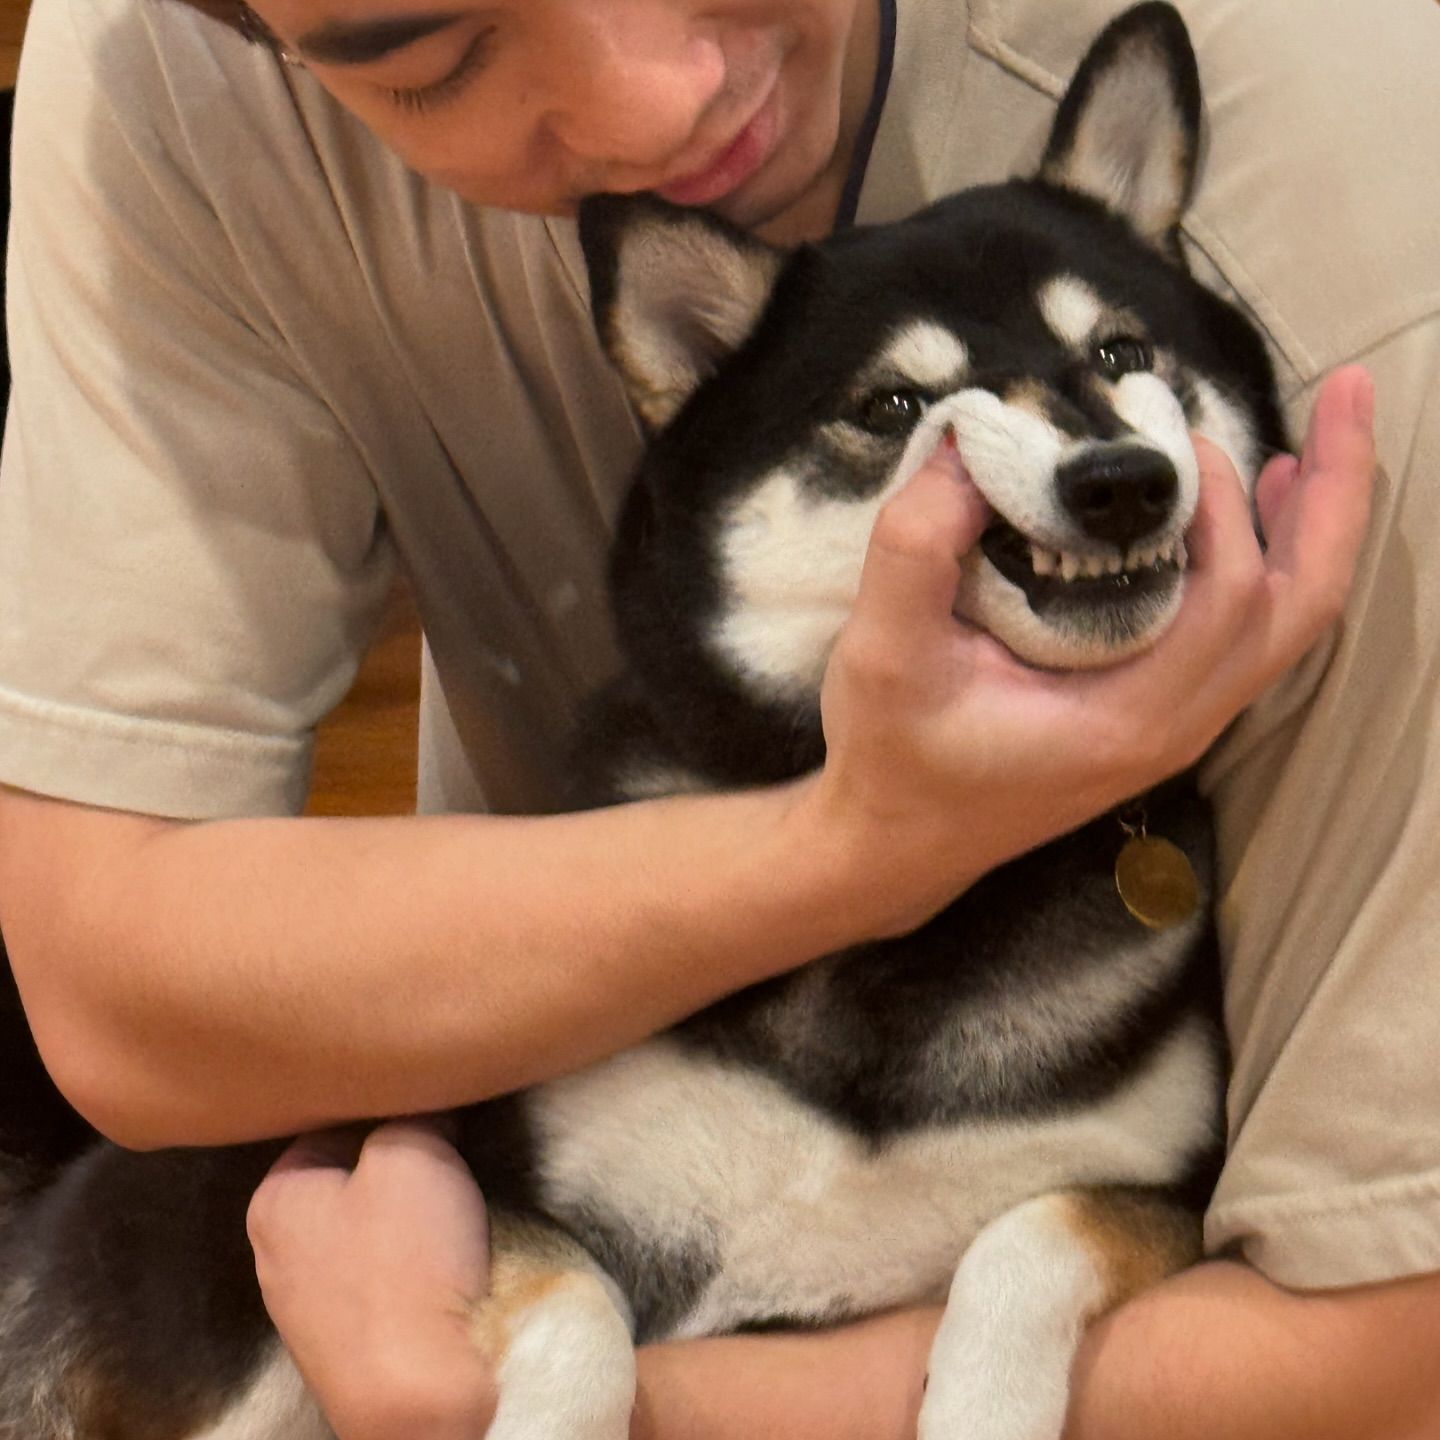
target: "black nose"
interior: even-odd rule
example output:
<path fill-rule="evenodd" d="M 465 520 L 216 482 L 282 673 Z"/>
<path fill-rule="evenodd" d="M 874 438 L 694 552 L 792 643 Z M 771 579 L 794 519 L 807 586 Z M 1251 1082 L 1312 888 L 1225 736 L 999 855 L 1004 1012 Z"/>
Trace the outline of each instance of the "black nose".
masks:
<path fill-rule="evenodd" d="M 1128 444 L 1094 448 L 1058 468 L 1056 481 L 1061 504 L 1088 536 L 1126 548 L 1163 526 L 1172 513 L 1178 493 L 1178 481 L 1172 462 L 1158 451 L 1140 445 Z"/>

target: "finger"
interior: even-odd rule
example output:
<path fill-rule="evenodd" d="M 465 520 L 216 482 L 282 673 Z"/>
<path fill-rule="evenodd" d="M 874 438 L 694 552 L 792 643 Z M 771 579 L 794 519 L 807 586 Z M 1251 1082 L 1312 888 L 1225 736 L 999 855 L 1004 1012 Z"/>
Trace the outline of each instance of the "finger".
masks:
<path fill-rule="evenodd" d="M 251 1197 L 246 1216 L 247 1234 L 260 1259 L 271 1243 L 289 1234 L 296 1222 L 298 1202 L 301 1215 L 313 1215 L 318 1205 L 323 1212 L 331 1206 L 349 1183 L 364 1132 L 358 1127 L 351 1126 L 304 1134 L 291 1143 L 271 1167 Z"/>
<path fill-rule="evenodd" d="M 1200 472 L 1200 486 L 1195 515 L 1186 534 L 1187 566 L 1187 601 L 1224 587 L 1230 580 L 1255 568 L 1258 558 L 1258 544 L 1254 535 L 1250 504 L 1233 463 L 1222 449 L 1198 433 L 1192 437 Z M 1193 612 L 1198 604 L 1191 602 L 1187 607 Z"/>
<path fill-rule="evenodd" d="M 362 1186 L 404 1191 L 408 1187 L 442 1171 L 470 1178 L 469 1168 L 452 1141 L 437 1125 L 427 1119 L 402 1119 L 381 1124 L 367 1137 L 355 1167 L 355 1181 Z"/>
<path fill-rule="evenodd" d="M 1134 706 L 1139 714 L 1152 710 L 1157 683 L 1176 693 L 1188 693 L 1214 676 L 1218 667 L 1262 642 L 1263 614 L 1244 626 L 1243 644 L 1237 645 L 1236 627 L 1263 587 L 1264 571 L 1249 504 L 1235 467 L 1223 450 L 1198 434 L 1192 437 L 1200 470 L 1200 490 L 1195 514 L 1186 536 L 1188 560 L 1182 604 L 1176 618 L 1147 655 L 1094 676 L 1090 688 L 1118 706 Z M 1215 688 L 1207 683 L 1206 694 L 1219 701 Z M 1208 718 L 1196 730 L 1207 732 Z M 1191 707 L 1189 719 L 1201 707 Z"/>
<path fill-rule="evenodd" d="M 1332 374 L 1321 386 L 1312 415 L 1296 478 L 1272 518 L 1271 568 L 1278 573 L 1296 574 L 1304 584 L 1326 583 L 1331 572 L 1349 577 L 1368 522 L 1374 482 L 1373 387 L 1366 371 L 1353 365 Z"/>
<path fill-rule="evenodd" d="M 395 1152 L 410 1151 L 433 1156 L 448 1156 L 454 1153 L 459 1128 L 452 1122 L 447 1125 L 441 1123 L 438 1117 L 419 1116 L 399 1118 L 382 1123 L 367 1136 L 356 1167 L 366 1166 L 367 1161 Z"/>
<path fill-rule="evenodd" d="M 378 1135 L 432 1135 L 441 1137 L 452 1145 L 457 1144 L 461 1131 L 459 1115 L 453 1111 L 438 1111 L 393 1117 L 375 1125 L 365 1137 L 367 1144 Z"/>
<path fill-rule="evenodd" d="M 988 505 L 968 477 L 954 447 L 943 443 L 879 514 L 869 541 L 855 609 L 859 615 L 882 616 L 897 638 L 910 637 L 950 622 L 958 580 L 960 557 L 975 545 L 990 516 Z"/>
<path fill-rule="evenodd" d="M 1374 405 L 1374 382 L 1362 365 L 1350 365 L 1334 371 L 1324 379 L 1317 394 L 1302 452 L 1303 468 L 1308 472 L 1354 473 L 1373 467 L 1374 455 L 1373 427 Z"/>
<path fill-rule="evenodd" d="M 343 1126 L 304 1134 L 291 1143 L 272 1166 L 269 1175 L 276 1176 L 309 1170 L 352 1171 L 360 1155 L 366 1131 L 362 1126 Z"/>
<path fill-rule="evenodd" d="M 447 1253 L 450 1262 L 465 1262 L 473 1272 L 467 1281 L 467 1293 L 483 1294 L 488 1287 L 489 1256 L 487 1207 L 477 1181 L 461 1154 L 430 1119 L 404 1119 L 381 1124 L 368 1136 L 354 1173 L 353 1186 L 373 1213 L 400 1217 L 424 1216 L 421 1231 L 411 1237 L 422 1257 L 430 1253 L 434 1235 L 425 1233 L 426 1227 L 448 1238 Z"/>
<path fill-rule="evenodd" d="M 1274 457 L 1265 465 L 1257 479 L 1255 489 L 1255 501 L 1263 535 L 1267 544 L 1272 542 L 1299 475 L 1299 460 L 1293 455 L 1283 454 Z"/>

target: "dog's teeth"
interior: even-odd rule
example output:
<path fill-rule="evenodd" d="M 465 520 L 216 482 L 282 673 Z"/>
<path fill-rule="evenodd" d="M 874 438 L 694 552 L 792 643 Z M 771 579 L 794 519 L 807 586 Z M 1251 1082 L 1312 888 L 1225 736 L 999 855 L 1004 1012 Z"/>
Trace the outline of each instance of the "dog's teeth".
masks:
<path fill-rule="evenodd" d="M 1121 573 L 1124 567 L 1124 562 L 1123 557 L 1116 555 L 1111 555 L 1106 562 L 1106 569 L 1109 575 L 1117 575 Z"/>
<path fill-rule="evenodd" d="M 1098 578 L 1104 571 L 1105 562 L 1102 557 L 1092 555 L 1085 558 L 1083 562 L 1083 569 L 1086 576 L 1092 578 Z"/>
<path fill-rule="evenodd" d="M 1173 563 L 1174 555 L 1175 541 L 1171 540 L 1158 549 L 1156 557 L 1157 561 L 1168 563 Z"/>
<path fill-rule="evenodd" d="M 1033 544 L 1031 548 L 1032 564 L 1035 574 L 1042 576 L 1049 576 L 1055 574 L 1057 567 L 1057 558 L 1055 554 Z"/>
<path fill-rule="evenodd" d="M 1066 552 L 1060 552 L 1060 567 L 1062 578 L 1066 581 L 1072 581 L 1081 570 L 1081 562 L 1077 557 Z"/>
<path fill-rule="evenodd" d="M 1174 562 L 1179 569 L 1184 570 L 1188 563 L 1188 553 L 1184 539 L 1180 538 L 1174 543 Z"/>

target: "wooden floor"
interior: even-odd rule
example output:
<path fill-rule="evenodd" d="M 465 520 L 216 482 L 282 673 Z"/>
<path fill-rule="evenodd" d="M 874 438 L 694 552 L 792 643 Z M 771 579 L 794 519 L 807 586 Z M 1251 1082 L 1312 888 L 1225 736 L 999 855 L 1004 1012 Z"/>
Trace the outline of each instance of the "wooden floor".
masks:
<path fill-rule="evenodd" d="M 420 649 L 420 627 L 409 591 L 402 583 L 395 592 L 384 625 L 347 699 L 321 728 L 317 741 L 315 768 L 308 813 L 325 815 L 404 814 L 414 810 Z"/>
<path fill-rule="evenodd" d="M 14 84 L 15 75 L 28 7 L 26 0 L 0 0 L 0 87 L 7 87 Z"/>
<path fill-rule="evenodd" d="M 393 597 L 386 620 L 349 696 L 320 731 L 309 811 L 315 814 L 393 814 L 414 811 L 420 637 L 417 617 L 407 589 L 401 584 Z M 28 6 L 25 0 L 0 0 L 0 87 L 13 86 Z"/>

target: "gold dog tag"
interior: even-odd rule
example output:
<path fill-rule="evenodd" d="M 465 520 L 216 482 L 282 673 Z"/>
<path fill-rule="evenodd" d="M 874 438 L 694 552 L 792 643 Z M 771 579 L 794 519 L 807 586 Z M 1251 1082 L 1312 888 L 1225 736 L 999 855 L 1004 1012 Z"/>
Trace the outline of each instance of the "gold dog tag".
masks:
<path fill-rule="evenodd" d="M 1196 876 L 1185 853 L 1170 841 L 1147 836 L 1142 828 L 1138 834 L 1132 834 L 1120 851 L 1115 868 L 1116 887 L 1124 905 L 1135 918 L 1152 929 L 1164 930 L 1183 923 L 1195 913 L 1199 900 Z"/>

